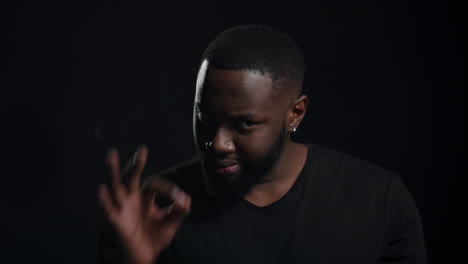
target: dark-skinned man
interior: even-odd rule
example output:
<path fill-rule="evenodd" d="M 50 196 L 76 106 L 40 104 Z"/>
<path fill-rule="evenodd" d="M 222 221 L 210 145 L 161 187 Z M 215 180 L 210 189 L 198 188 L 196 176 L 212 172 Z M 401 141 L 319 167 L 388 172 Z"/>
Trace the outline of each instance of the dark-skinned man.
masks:
<path fill-rule="evenodd" d="M 198 156 L 175 167 L 148 177 L 140 186 L 140 178 L 149 150 L 143 146 L 138 149 L 131 168 L 121 173 L 117 150 L 111 150 L 108 155 L 109 181 L 99 189 L 99 198 L 110 227 L 104 230 L 100 243 L 100 263 L 155 263 L 411 263 L 427 263 L 421 222 L 416 206 L 399 177 L 394 173 L 341 152 L 316 145 L 293 142 L 290 136 L 299 126 L 306 112 L 308 101 L 303 92 L 304 58 L 297 44 L 286 34 L 265 26 L 247 25 L 231 28 L 218 35 L 203 54 L 197 79 L 193 116 L 194 138 Z M 165 198 L 167 206 L 161 204 L 161 198 Z"/>

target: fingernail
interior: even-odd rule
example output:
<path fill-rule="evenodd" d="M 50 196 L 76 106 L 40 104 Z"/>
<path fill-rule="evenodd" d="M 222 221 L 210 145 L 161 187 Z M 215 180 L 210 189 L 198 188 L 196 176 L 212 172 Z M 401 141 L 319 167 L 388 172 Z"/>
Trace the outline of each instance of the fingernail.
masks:
<path fill-rule="evenodd" d="M 139 145 L 132 158 L 132 166 L 136 164 L 137 162 L 138 156 L 140 151 L 142 147 L 142 145 Z"/>
<path fill-rule="evenodd" d="M 186 194 L 181 190 L 177 187 L 174 186 L 172 189 L 171 196 L 174 200 L 182 202 L 186 199 Z"/>
<path fill-rule="evenodd" d="M 111 148 L 107 151 L 106 160 L 109 161 L 112 155 L 112 154 L 115 150 L 115 148 Z"/>

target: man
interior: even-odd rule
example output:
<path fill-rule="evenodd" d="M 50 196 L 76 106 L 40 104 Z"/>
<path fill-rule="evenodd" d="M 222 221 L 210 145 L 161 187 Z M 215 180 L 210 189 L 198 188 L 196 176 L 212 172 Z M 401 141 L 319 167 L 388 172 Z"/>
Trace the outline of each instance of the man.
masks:
<path fill-rule="evenodd" d="M 209 46 L 203 55 L 197 79 L 193 116 L 194 138 L 199 155 L 194 159 L 149 178 L 140 186 L 140 175 L 144 167 L 148 151 L 146 147 L 140 147 L 129 170 L 121 174 L 117 151 L 110 150 L 108 160 L 110 175 L 108 184 L 100 187 L 99 198 L 114 235 L 103 233 L 101 244 L 101 262 L 110 261 L 131 263 L 285 263 L 426 263 L 421 221 L 415 204 L 398 176 L 391 172 L 338 151 L 311 144 L 306 145 L 291 141 L 290 135 L 297 129 L 305 115 L 308 101 L 302 90 L 304 74 L 304 58 L 298 46 L 285 34 L 265 26 L 249 25 L 232 28 L 219 35 Z M 118 246 L 117 254 L 110 253 L 108 245 Z"/>

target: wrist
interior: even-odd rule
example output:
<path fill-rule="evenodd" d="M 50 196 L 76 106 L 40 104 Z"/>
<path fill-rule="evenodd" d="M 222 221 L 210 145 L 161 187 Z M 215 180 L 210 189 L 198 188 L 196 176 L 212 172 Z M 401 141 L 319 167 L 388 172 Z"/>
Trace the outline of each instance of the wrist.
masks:
<path fill-rule="evenodd" d="M 131 249 L 132 248 L 127 248 L 122 250 L 123 252 L 123 259 L 125 264 L 153 264 L 159 256 L 159 255 L 162 250 L 142 250 L 140 247 L 139 250 L 135 248 Z"/>

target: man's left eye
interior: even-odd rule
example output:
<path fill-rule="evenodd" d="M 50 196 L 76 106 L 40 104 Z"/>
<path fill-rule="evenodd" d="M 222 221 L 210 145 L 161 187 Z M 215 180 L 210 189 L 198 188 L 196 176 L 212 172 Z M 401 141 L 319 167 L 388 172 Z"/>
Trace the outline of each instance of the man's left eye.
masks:
<path fill-rule="evenodd" d="M 249 127 L 253 126 L 255 124 L 253 122 L 249 121 L 244 121 L 243 124 L 244 122 L 244 126 Z"/>
<path fill-rule="evenodd" d="M 250 128 L 254 127 L 257 123 L 253 121 L 245 120 L 241 122 L 241 126 L 244 128 Z"/>

